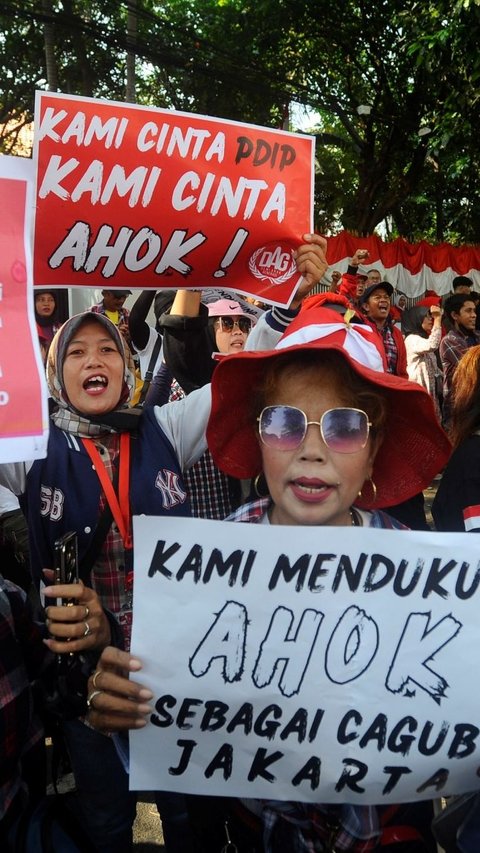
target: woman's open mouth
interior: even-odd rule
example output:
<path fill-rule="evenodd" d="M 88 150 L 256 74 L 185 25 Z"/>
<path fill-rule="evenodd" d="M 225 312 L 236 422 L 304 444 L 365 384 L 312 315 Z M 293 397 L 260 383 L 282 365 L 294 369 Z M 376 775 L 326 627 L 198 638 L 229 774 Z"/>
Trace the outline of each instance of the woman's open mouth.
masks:
<path fill-rule="evenodd" d="M 99 374 L 89 377 L 83 384 L 83 388 L 87 393 L 95 395 L 100 394 L 105 390 L 108 385 L 108 379 L 104 376 Z"/>

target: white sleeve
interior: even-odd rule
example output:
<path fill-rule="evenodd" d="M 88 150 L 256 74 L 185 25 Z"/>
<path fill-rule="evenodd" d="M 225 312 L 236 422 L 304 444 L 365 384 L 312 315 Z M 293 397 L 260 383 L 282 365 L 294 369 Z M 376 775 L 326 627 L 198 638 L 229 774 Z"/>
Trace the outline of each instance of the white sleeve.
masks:
<path fill-rule="evenodd" d="M 27 474 L 34 462 L 20 462 L 18 463 L 10 463 L 0 464 L 0 484 L 17 496 L 25 493 L 26 489 Z"/>
<path fill-rule="evenodd" d="M 177 455 L 182 470 L 188 469 L 200 458 L 207 449 L 207 445 L 205 433 L 211 407 L 211 385 L 207 384 L 201 388 L 193 391 L 181 400 L 174 401 L 161 406 L 154 406 L 155 417 L 158 423 L 171 442 Z"/>
<path fill-rule="evenodd" d="M 288 309 L 283 309 L 275 306 L 262 315 L 248 336 L 244 350 L 252 351 L 269 350 L 274 348 L 290 323 L 294 318 L 298 312 L 293 312 Z"/>
<path fill-rule="evenodd" d="M 441 338 L 441 328 L 433 329 L 428 338 L 424 338 L 419 335 L 414 334 L 408 335 L 405 339 L 405 346 L 408 354 L 412 355 L 437 350 L 439 346 Z"/>

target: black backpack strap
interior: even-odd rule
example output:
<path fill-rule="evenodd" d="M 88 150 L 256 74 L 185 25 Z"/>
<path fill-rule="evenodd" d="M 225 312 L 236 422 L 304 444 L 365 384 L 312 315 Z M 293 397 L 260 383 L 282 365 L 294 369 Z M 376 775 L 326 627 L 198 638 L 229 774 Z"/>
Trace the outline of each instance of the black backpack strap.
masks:
<path fill-rule="evenodd" d="M 107 501 L 96 528 L 90 545 L 79 564 L 79 577 L 87 587 L 90 582 L 90 576 L 92 568 L 105 540 L 113 520 L 113 514 Z"/>
<path fill-rule="evenodd" d="M 153 373 L 162 344 L 162 339 L 161 335 L 157 333 L 157 339 L 155 343 L 145 376 L 138 403 L 139 407 L 143 405 L 149 387 L 153 377 Z"/>
<path fill-rule="evenodd" d="M 100 552 L 113 520 L 113 515 L 108 501 L 105 501 L 105 506 L 99 519 L 92 539 L 88 548 L 83 557 L 79 562 L 79 577 L 87 587 L 90 585 L 90 577 L 93 566 Z M 118 469 L 118 464 L 114 464 L 113 479 L 112 481 L 115 491 L 117 491 L 119 474 Z"/>

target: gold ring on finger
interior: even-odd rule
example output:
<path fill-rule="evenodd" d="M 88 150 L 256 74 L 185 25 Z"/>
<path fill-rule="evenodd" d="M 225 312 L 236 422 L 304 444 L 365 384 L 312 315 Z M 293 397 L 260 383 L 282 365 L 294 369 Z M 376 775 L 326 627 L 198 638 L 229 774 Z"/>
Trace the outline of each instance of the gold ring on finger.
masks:
<path fill-rule="evenodd" d="M 98 690 L 93 690 L 89 695 L 87 698 L 87 706 L 89 710 L 94 710 L 93 701 L 93 700 L 96 696 L 101 694 L 104 691 Z"/>
<path fill-rule="evenodd" d="M 101 674 L 101 670 L 100 669 L 96 669 L 94 673 L 92 679 L 92 684 L 94 689 L 97 689 L 97 679 L 100 674 Z"/>
<path fill-rule="evenodd" d="M 85 631 L 84 632 L 83 637 L 85 637 L 89 636 L 92 632 L 90 627 L 87 621 L 84 622 L 85 627 Z"/>
<path fill-rule="evenodd" d="M 89 615 L 89 609 L 87 605 L 85 605 L 85 610 L 84 619 L 87 620 Z"/>

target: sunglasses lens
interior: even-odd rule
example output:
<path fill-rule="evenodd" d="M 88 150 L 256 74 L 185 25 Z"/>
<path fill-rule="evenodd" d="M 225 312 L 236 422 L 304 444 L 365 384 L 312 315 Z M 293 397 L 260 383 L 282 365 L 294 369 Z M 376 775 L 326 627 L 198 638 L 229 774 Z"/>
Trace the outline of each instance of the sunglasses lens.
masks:
<path fill-rule="evenodd" d="M 242 333 L 247 333 L 251 330 L 251 322 L 250 318 L 241 316 L 242 317 L 233 317 L 228 316 L 224 317 L 221 317 L 221 324 L 223 331 L 228 332 L 232 332 L 236 324 Z"/>
<path fill-rule="evenodd" d="M 322 433 L 325 444 L 333 451 L 343 453 L 352 453 L 357 452 L 366 446 L 369 434 L 369 427 L 368 418 L 365 412 L 350 408 L 338 408 L 326 412 L 322 419 Z"/>
<path fill-rule="evenodd" d="M 271 406 L 265 408 L 262 412 L 259 419 L 259 431 L 262 442 L 270 448 L 282 451 L 293 450 L 301 444 L 305 436 L 306 430 L 306 418 L 303 412 L 297 408 L 286 406 Z"/>
<path fill-rule="evenodd" d="M 234 322 L 233 318 L 229 317 L 222 317 L 221 320 L 221 324 L 224 331 L 230 332 L 233 330 L 234 326 Z"/>
<path fill-rule="evenodd" d="M 245 317 L 240 317 L 238 321 L 238 324 L 240 329 L 243 333 L 247 333 L 250 331 L 251 327 L 251 321 L 249 318 Z"/>

